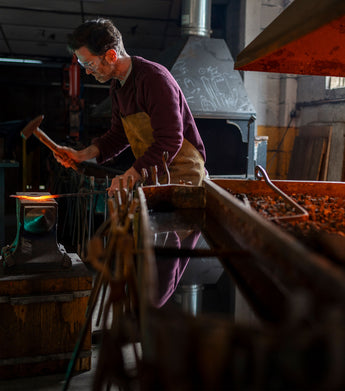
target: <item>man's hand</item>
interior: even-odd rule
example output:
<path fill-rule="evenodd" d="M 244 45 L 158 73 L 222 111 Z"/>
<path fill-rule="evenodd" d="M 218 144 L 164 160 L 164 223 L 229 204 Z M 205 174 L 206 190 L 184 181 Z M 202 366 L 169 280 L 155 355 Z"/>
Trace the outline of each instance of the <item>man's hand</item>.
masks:
<path fill-rule="evenodd" d="M 58 151 L 54 152 L 54 156 L 58 162 L 62 165 L 67 168 L 71 167 L 75 167 L 76 163 L 78 163 L 82 161 L 79 157 L 79 152 L 73 149 L 72 148 L 59 146 Z"/>
<path fill-rule="evenodd" d="M 119 190 L 120 184 L 120 178 L 122 178 L 124 187 L 128 186 L 127 185 L 128 177 L 132 177 L 133 179 L 132 185 L 134 186 L 134 185 L 137 181 L 141 179 L 141 175 L 133 168 L 135 167 L 130 167 L 124 174 L 120 176 L 117 176 L 114 178 L 112 180 L 111 186 L 107 189 L 109 197 L 113 197 L 116 191 Z"/>
<path fill-rule="evenodd" d="M 75 168 L 76 164 L 99 156 L 100 153 L 98 148 L 94 145 L 90 145 L 90 146 L 82 150 L 78 151 L 72 148 L 61 146 L 58 147 L 58 151 L 54 153 L 54 156 L 58 162 L 67 168 L 70 167 Z"/>

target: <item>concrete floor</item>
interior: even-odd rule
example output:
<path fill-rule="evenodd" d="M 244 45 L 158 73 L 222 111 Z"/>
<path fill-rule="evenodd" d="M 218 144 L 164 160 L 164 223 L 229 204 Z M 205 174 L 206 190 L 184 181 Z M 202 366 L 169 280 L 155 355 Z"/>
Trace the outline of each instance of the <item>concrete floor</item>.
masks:
<path fill-rule="evenodd" d="M 9 380 L 0 380 L 0 391 L 62 391 L 64 385 L 65 373 L 51 375 L 31 377 Z M 75 374 L 71 380 L 67 391 L 92 391 L 93 379 L 96 370 L 98 354 L 99 349 L 98 345 L 92 345 L 91 370 L 83 373 Z M 124 355 L 126 363 L 129 367 L 133 367 L 135 362 L 133 351 L 131 347 L 129 347 L 124 349 Z M 113 386 L 109 391 L 118 391 L 119 387 Z M 140 347 L 138 346 L 140 352 Z"/>
<path fill-rule="evenodd" d="M 0 381 L 0 391 L 7 391 L 60 391 L 63 389 L 65 374 L 59 374 L 44 376 L 39 376 L 35 377 Z M 92 384 L 94 372 L 96 367 L 98 350 L 97 346 L 93 346 L 92 351 L 92 359 L 91 370 L 74 376 L 71 381 L 68 388 L 69 391 L 87 391 L 92 390 Z M 118 388 L 114 388 L 111 390 L 115 390 Z"/>

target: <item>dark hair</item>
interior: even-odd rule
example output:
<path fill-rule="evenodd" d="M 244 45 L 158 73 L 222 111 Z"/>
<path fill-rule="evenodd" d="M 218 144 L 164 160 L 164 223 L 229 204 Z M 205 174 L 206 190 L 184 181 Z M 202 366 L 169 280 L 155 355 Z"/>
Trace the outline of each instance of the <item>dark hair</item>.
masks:
<path fill-rule="evenodd" d="M 88 20 L 74 30 L 72 34 L 68 36 L 68 47 L 71 52 L 73 52 L 83 46 L 87 47 L 93 55 L 102 55 L 110 49 L 114 49 L 118 54 L 123 55 L 125 52 L 121 33 L 119 31 L 109 19 L 99 18 L 100 19 Z"/>

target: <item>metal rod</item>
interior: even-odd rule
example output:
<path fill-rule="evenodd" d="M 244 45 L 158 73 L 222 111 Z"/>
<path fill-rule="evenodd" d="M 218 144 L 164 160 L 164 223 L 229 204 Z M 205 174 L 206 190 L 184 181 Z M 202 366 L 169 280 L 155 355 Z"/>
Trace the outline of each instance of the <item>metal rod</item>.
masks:
<path fill-rule="evenodd" d="M 267 184 L 276 192 L 286 201 L 300 212 L 300 214 L 298 214 L 291 216 L 285 216 L 275 217 L 271 220 L 282 220 L 286 221 L 303 220 L 308 219 L 309 215 L 309 213 L 296 202 L 271 182 L 266 171 L 265 170 L 262 166 L 259 165 L 255 167 L 255 172 L 257 177 L 260 178 L 259 173 L 261 174 Z"/>
<path fill-rule="evenodd" d="M 170 174 L 167 162 L 168 162 L 169 155 L 168 151 L 164 151 L 163 153 L 162 160 L 163 158 L 163 163 L 167 178 L 167 184 L 170 184 Z"/>
<path fill-rule="evenodd" d="M 156 165 L 150 167 L 152 181 L 155 186 L 159 186 L 158 177 L 158 169 Z"/>

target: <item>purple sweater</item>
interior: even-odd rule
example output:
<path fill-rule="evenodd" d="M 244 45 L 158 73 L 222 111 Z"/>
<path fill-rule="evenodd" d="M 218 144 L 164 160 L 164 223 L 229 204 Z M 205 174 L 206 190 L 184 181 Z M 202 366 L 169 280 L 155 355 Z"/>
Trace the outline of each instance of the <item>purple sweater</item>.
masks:
<path fill-rule="evenodd" d="M 206 161 L 205 148 L 192 115 L 180 87 L 167 69 L 162 65 L 134 56 L 132 60 L 132 71 L 122 88 L 118 88 L 115 80 L 111 82 L 110 93 L 112 101 L 112 115 L 111 128 L 103 135 L 93 140 L 92 143 L 96 145 L 100 151 L 97 161 L 101 163 L 114 157 L 128 147 L 129 143 L 125 134 L 121 120 L 121 115 L 125 116 L 144 111 L 150 116 L 153 131 L 154 142 L 143 155 L 134 162 L 133 166 L 140 174 L 143 167 L 149 170 L 150 166 L 157 165 L 159 175 L 163 174 L 162 156 L 164 151 L 169 151 L 169 165 L 181 147 L 184 138 L 194 145 Z"/>

